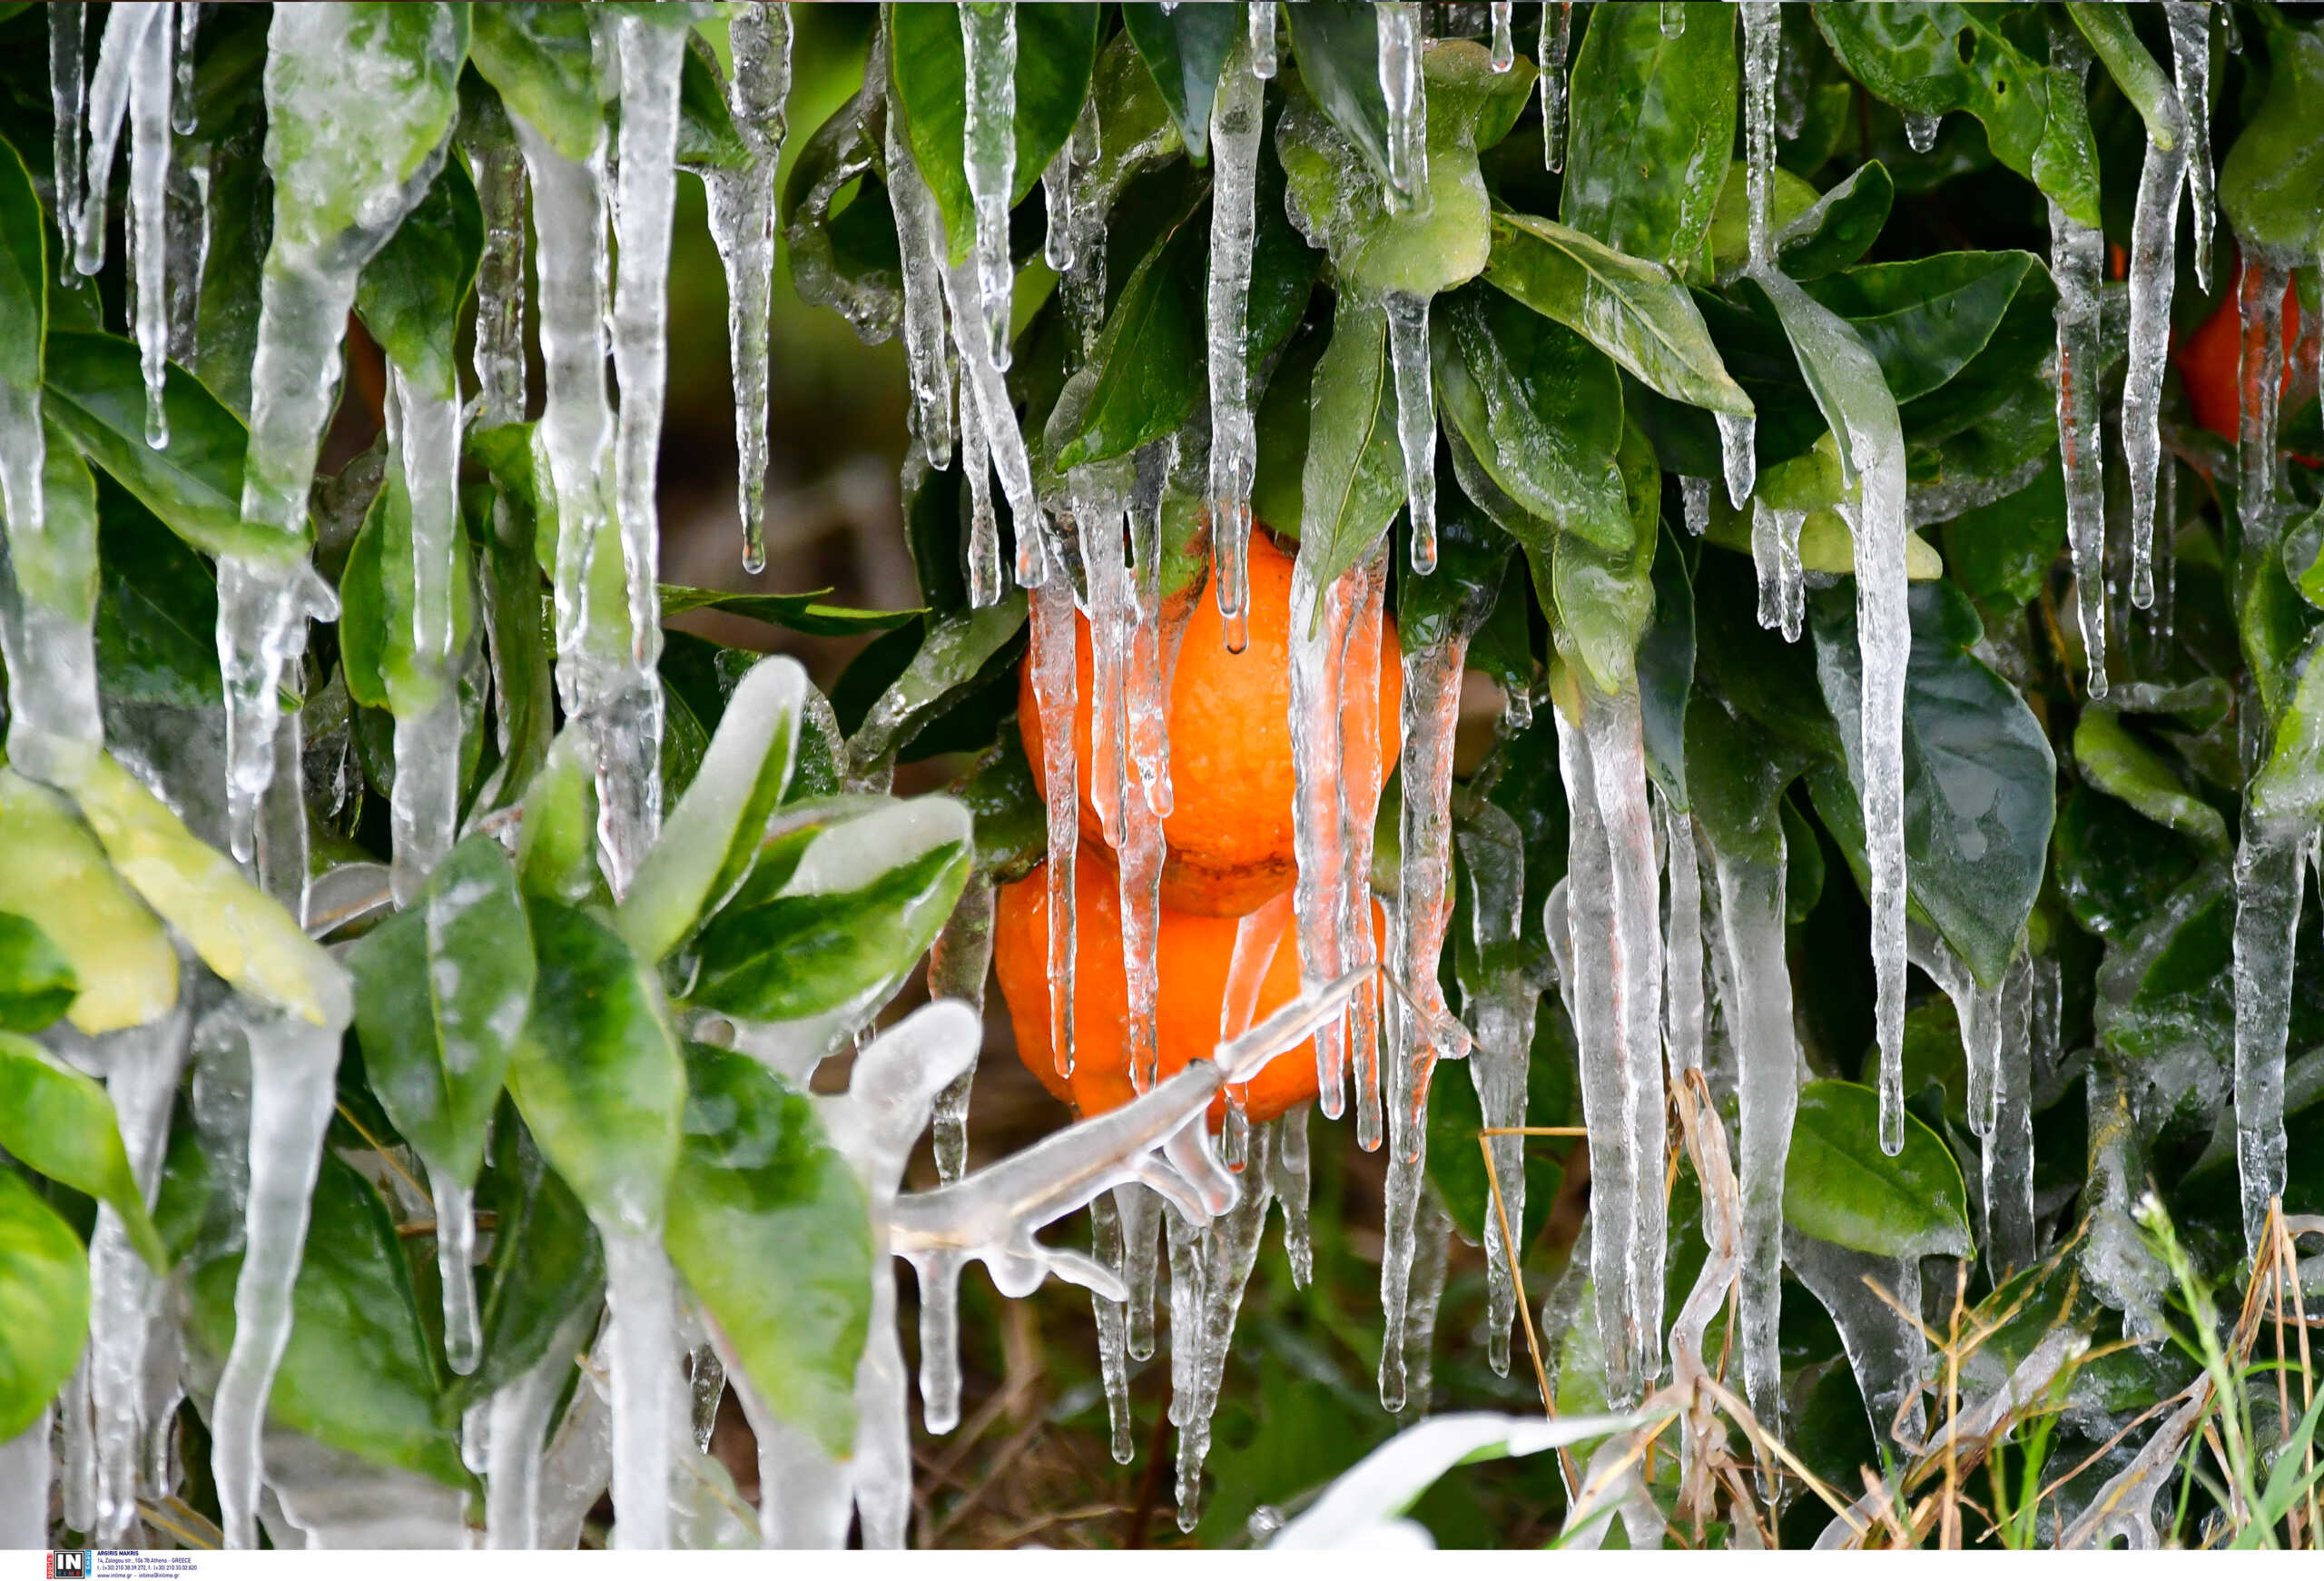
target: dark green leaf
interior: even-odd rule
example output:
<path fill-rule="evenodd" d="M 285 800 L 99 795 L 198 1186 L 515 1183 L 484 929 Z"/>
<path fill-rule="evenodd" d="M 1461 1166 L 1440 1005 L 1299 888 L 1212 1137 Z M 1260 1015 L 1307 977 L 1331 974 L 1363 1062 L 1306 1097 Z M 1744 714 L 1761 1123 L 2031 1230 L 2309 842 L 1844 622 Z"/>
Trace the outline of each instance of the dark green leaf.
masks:
<path fill-rule="evenodd" d="M 852 637 L 895 629 L 925 612 L 920 609 L 865 610 L 823 603 L 830 588 L 807 593 L 774 594 L 733 592 L 662 584 L 657 589 L 665 619 L 695 609 L 711 608 L 808 635 L 829 637 Z"/>
<path fill-rule="evenodd" d="M 0 1168 L 0 1433 L 14 1438 L 32 1426 L 72 1375 L 83 1351 L 88 1327 L 90 1292 L 87 1254 L 70 1226 L 14 1171 Z"/>
<path fill-rule="evenodd" d="M 2324 189 L 2324 131 L 2315 109 L 2324 93 L 2324 35 L 2272 13 L 2262 14 L 2270 64 L 2265 94 L 2219 168 L 2217 198 L 2239 241 L 2250 251 L 2270 262 L 2311 268 L 2324 232 L 2324 212 L 2316 195 Z"/>
<path fill-rule="evenodd" d="M 1691 580 L 1679 544 L 1667 524 L 1662 524 L 1651 573 L 1654 601 L 1654 618 L 1639 646 L 1637 659 L 1645 756 L 1649 773 L 1672 807 L 1682 813 L 1689 808 L 1684 748 L 1689 700 L 1693 689 L 1696 638 Z"/>
<path fill-rule="evenodd" d="M 1972 1249 L 1965 1188 L 1959 1171 L 1944 1141 L 1915 1116 L 1905 1114 L 1904 1151 L 1891 1159 L 1879 1147 L 1879 1099 L 1871 1089 L 1843 1082 L 1817 1081 L 1801 1089 L 1786 1170 L 1783 1210 L 1787 1224 L 1802 1234 L 1884 1258 L 1968 1254 Z"/>
<path fill-rule="evenodd" d="M 2023 281 L 2041 268 L 2039 261 L 2027 252 L 1948 252 L 1896 263 L 1865 265 L 1824 276 L 1807 286 L 1808 295 L 1849 321 L 1877 360 L 1893 396 L 1901 403 L 1930 392 L 1947 381 L 1986 347 Z"/>
<path fill-rule="evenodd" d="M 1659 6 L 1619 5 L 1595 11 L 1572 69 L 1570 144 L 1560 219 L 1623 253 L 1655 261 L 1685 259 L 1701 244 L 1727 180 L 1736 126 L 1738 91 L 1733 10 L 1720 4 L 1691 3 L 1687 5 L 1685 31 L 1673 37 L 1663 34 Z"/>
<path fill-rule="evenodd" d="M 950 793 L 970 813 L 974 830 L 976 872 L 1004 883 L 1021 877 L 1045 857 L 1047 849 L 1046 809 L 1040 791 L 1035 785 L 1019 731 L 1004 727 L 996 745 L 980 759 L 974 770 Z"/>
<path fill-rule="evenodd" d="M 1379 181 L 1388 178 L 1388 112 L 1380 83 L 1376 14 L 1373 5 L 1339 0 L 1312 0 L 1284 9 L 1303 87 L 1362 154 Z"/>
<path fill-rule="evenodd" d="M 0 1033 L 0 1147 L 30 1168 L 108 1205 L 119 1215 L 133 1244 L 157 1273 L 167 1271 L 166 1255 L 134 1179 L 118 1131 L 113 1108 L 103 1089 L 90 1078 L 49 1058 L 36 1044 L 12 1033 Z"/>
<path fill-rule="evenodd" d="M 388 243 L 366 265 L 357 290 L 355 307 L 367 330 L 403 375 L 421 394 L 439 400 L 455 400 L 459 392 L 456 351 L 460 312 L 474 279 L 483 243 L 483 218 L 474 183 L 459 161 L 447 159 L 438 177 Z"/>
<path fill-rule="evenodd" d="M 1245 24 L 1242 6 L 1224 4 L 1165 6 L 1158 4 L 1125 4 L 1121 6 L 1124 28 L 1159 90 L 1188 153 L 1198 164 L 1206 158 L 1209 118 L 1222 69 Z"/>
<path fill-rule="evenodd" d="M 1389 369 L 1386 317 L 1379 307 L 1344 294 L 1335 304 L 1332 338 L 1315 367 L 1301 483 L 1300 540 L 1305 553 L 1312 544 L 1313 576 L 1320 587 L 1364 559 L 1406 501 L 1407 492 L 1396 429 L 1397 399 Z"/>
<path fill-rule="evenodd" d="M 46 230 L 39 198 L 22 160 L 14 147 L 0 140 L 0 384 L 8 387 L 20 410 L 27 410 L 43 380 L 42 357 L 47 322 L 47 286 L 51 272 L 46 249 Z"/>
<path fill-rule="evenodd" d="M 1876 159 L 1861 165 L 1781 230 L 1777 238 L 1777 266 L 1794 280 L 1809 281 L 1856 263 L 1877 237 L 1888 218 L 1894 197 L 1894 183 L 1884 166 Z"/>
<path fill-rule="evenodd" d="M 223 696 L 215 640 L 216 594 L 208 564 L 134 498 L 107 478 L 98 484 L 100 583 L 94 633 L 102 693 L 108 700 L 197 708 L 220 707 Z"/>
<path fill-rule="evenodd" d="M 63 1014 L 78 993 L 78 982 L 71 963 L 33 919 L 0 911 L 0 1031 L 26 1034 L 43 1031 Z"/>
<path fill-rule="evenodd" d="M 415 582 L 410 498 L 401 465 L 391 465 L 352 545 L 340 581 L 342 668 L 350 697 L 366 707 L 392 708 L 399 716 L 425 713 L 438 703 L 443 687 L 456 679 L 434 659 L 421 660 L 414 636 Z M 461 655 L 474 636 L 476 604 L 473 575 L 463 540 L 450 589 L 453 655 Z"/>
<path fill-rule="evenodd" d="M 751 148 L 733 121 L 722 72 L 709 41 L 697 33 L 690 33 L 681 71 L 675 163 L 697 175 L 714 170 L 735 171 L 749 168 L 753 159 Z"/>
<path fill-rule="evenodd" d="M 2038 597 L 2051 567 L 2066 545 L 2066 529 L 2063 471 L 2053 459 L 2024 489 L 1987 505 L 1962 513 L 1943 526 L 1943 551 L 1948 576 L 1980 603 L 1997 610 L 2012 610 Z"/>
<path fill-rule="evenodd" d="M 713 1319 L 752 1389 L 777 1418 L 811 1436 L 829 1456 L 845 1457 L 856 1443 L 855 1379 L 871 1315 L 873 1247 L 865 1190 L 852 1165 L 828 1142 L 807 1099 L 747 1056 L 694 1044 L 686 1050 L 689 1100 L 666 1240 L 672 1260 Z"/>
<path fill-rule="evenodd" d="M 2196 871 L 2200 858 L 2196 845 L 2182 836 L 2157 829 L 2122 801 L 2079 786 L 2068 791 L 2057 815 L 2051 871 L 2073 918 L 2084 930 L 2106 939 L 2126 933 Z"/>
<path fill-rule="evenodd" d="M 586 160 L 601 131 L 600 90 L 596 77 L 591 16 L 585 9 L 566 4 L 512 1 L 475 9 L 470 54 L 478 72 L 497 89 L 511 113 L 525 119 L 566 158 Z"/>
<path fill-rule="evenodd" d="M 487 1172 L 478 1205 L 497 1214 L 480 1309 L 485 1343 L 481 1361 L 465 1386 L 471 1397 L 481 1398 L 515 1380 L 541 1359 L 579 1313 L 586 1327 L 575 1348 L 585 1342 L 606 1279 L 602 1245 L 580 1202 L 511 1113 L 496 1151 L 514 1163 Z"/>
<path fill-rule="evenodd" d="M 2112 710 L 2094 704 L 2084 707 L 2075 728 L 2073 747 L 2076 766 L 2091 786 L 2123 801 L 2150 820 L 2176 830 L 2224 855 L 2230 847 L 2225 822 L 2219 811 L 2191 793 L 2163 756 L 2126 726 Z"/>

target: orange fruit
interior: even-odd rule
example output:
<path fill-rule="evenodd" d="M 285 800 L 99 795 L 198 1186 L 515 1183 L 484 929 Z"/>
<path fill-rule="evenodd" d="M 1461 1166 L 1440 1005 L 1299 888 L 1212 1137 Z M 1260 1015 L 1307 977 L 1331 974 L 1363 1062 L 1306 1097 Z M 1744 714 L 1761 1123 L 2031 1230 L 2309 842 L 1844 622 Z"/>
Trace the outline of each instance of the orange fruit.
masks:
<path fill-rule="evenodd" d="M 1198 597 L 1180 644 L 1167 707 L 1173 809 L 1165 823 L 1164 904 L 1179 912 L 1228 919 L 1247 914 L 1292 886 L 1295 874 L 1292 819 L 1295 790 L 1288 723 L 1290 689 L 1287 647 L 1293 559 L 1263 531 L 1252 534 L 1248 555 L 1248 642 L 1242 654 L 1227 652 L 1215 598 L 1207 591 Z M 1378 756 L 1349 766 L 1365 778 L 1375 804 L 1385 766 L 1393 764 L 1400 748 L 1401 666 L 1393 619 L 1383 617 L 1379 670 Z M 1083 850 L 1107 851 L 1091 799 L 1091 652 L 1088 622 L 1077 617 L 1078 666 L 1076 723 Z M 1019 726 L 1036 783 L 1045 780 L 1041 731 L 1029 656 L 1020 668 Z"/>
<path fill-rule="evenodd" d="M 2232 441 L 2238 437 L 2240 415 L 2240 365 L 2242 341 L 2239 288 L 2228 290 L 2211 316 L 2181 343 L 2175 358 L 2197 424 Z M 2296 286 L 2286 285 L 2282 328 L 2285 358 L 2284 390 L 2292 384 L 2300 322 Z M 2240 281 L 2240 262 L 2235 279 Z"/>
<path fill-rule="evenodd" d="M 999 891 L 993 960 L 1000 989 L 1009 1010 L 1019 1056 L 1051 1093 L 1084 1117 L 1121 1106 L 1137 1095 L 1128 1073 L 1128 1013 L 1118 878 L 1108 864 L 1084 860 L 1075 863 L 1076 963 L 1073 1001 L 1077 1060 L 1071 1075 L 1059 1077 L 1050 1042 L 1046 866 Z M 1157 955 L 1158 983 L 1156 1042 L 1159 1077 L 1174 1075 L 1191 1059 L 1209 1059 L 1219 1039 L 1222 1006 L 1238 919 L 1181 913 L 1165 907 L 1161 914 Z M 1246 1086 L 1246 1108 L 1254 1123 L 1270 1120 L 1318 1094 L 1315 1046 L 1311 1039 L 1272 1060 Z M 1300 974 L 1295 931 L 1287 924 L 1263 983 L 1254 1020 L 1263 1019 L 1298 993 Z M 1211 1104 L 1210 1123 L 1215 1131 L 1225 1122 L 1224 1094 Z M 1384 925 L 1374 904 L 1375 938 Z"/>

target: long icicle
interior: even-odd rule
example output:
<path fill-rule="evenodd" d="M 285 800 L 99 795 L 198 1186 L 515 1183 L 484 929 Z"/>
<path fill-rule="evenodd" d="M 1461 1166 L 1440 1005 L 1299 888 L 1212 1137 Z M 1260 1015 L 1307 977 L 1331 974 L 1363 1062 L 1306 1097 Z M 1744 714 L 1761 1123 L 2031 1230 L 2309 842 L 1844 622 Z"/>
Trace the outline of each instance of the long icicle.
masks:
<path fill-rule="evenodd" d="M 1374 7 L 1378 44 L 1378 78 L 1386 110 L 1387 203 L 1392 210 L 1417 208 L 1425 205 L 1428 179 L 1425 94 L 1422 60 L 1423 44 L 1418 6 L 1406 0 L 1386 0 Z"/>
<path fill-rule="evenodd" d="M 1459 830 L 1459 844 L 1470 885 L 1472 941 L 1480 975 L 1459 979 L 1465 1007 L 1476 1037 L 1467 1062 L 1485 1127 L 1506 1132 L 1525 1124 L 1531 1049 L 1540 984 L 1527 981 L 1520 957 L 1511 960 L 1521 932 L 1524 884 L 1522 840 L 1513 819 L 1488 803 Z M 1497 1212 L 1486 1221 L 1488 1361 L 1497 1374 L 1505 1376 L 1510 1360 L 1510 1332 L 1517 1307 L 1514 1269 L 1521 1259 L 1527 1202 L 1521 1136 L 1502 1133 L 1487 1143 L 1492 1171 L 1500 1182 Z M 1512 1245 L 1501 1221 L 1503 1213 L 1519 1243 Z"/>
<path fill-rule="evenodd" d="M 953 371 L 947 342 L 945 268 L 941 222 L 932 197 L 913 160 L 903 129 L 901 101 L 891 84 L 882 124 L 889 193 L 897 232 L 903 293 L 901 334 L 921 446 L 930 467 L 940 469 L 950 466 L 954 442 Z M 973 398 L 963 386 L 961 421 L 963 428 L 978 420 L 968 409 Z"/>
<path fill-rule="evenodd" d="M 972 0 L 959 8 L 965 64 L 964 167 L 975 219 L 974 257 L 979 311 L 993 366 L 1005 371 L 1011 361 L 1009 336 L 1013 276 L 1007 232 L 1015 177 L 1017 22 L 1015 5 Z"/>
<path fill-rule="evenodd" d="M 1369 971 L 1378 963 L 1378 939 L 1374 924 L 1370 874 L 1379 799 L 1386 768 L 1380 756 L 1379 676 L 1389 553 L 1385 538 L 1369 559 L 1351 573 L 1351 611 L 1340 694 L 1341 771 L 1339 776 L 1342 862 L 1339 931 L 1342 971 Z M 1376 976 L 1368 976 L 1349 1004 L 1346 1025 L 1357 1105 L 1356 1139 L 1364 1151 L 1376 1151 L 1383 1138 L 1379 984 Z"/>
<path fill-rule="evenodd" d="M 86 156 L 75 234 L 66 239 L 78 273 L 92 276 L 103 266 L 109 225 L 111 176 L 121 132 L 144 57 L 147 35 L 156 27 L 166 27 L 171 6 L 145 0 L 132 0 L 108 8 L 96 73 L 88 81 L 85 94 L 87 123 L 83 137 Z"/>
<path fill-rule="evenodd" d="M 2235 863 L 2233 1096 L 2243 1225 L 2250 1251 L 2260 1252 L 2270 1203 L 2282 1196 L 2287 1178 L 2287 1147 L 2283 1119 L 2286 1045 L 2292 1004 L 2294 955 L 2303 887 L 2303 862 L 2309 831 L 2272 826 L 2248 814 Z"/>
<path fill-rule="evenodd" d="M 2104 242 L 2099 229 L 2078 221 L 2053 201 L 2049 204 L 2053 277 L 2057 288 L 2057 416 L 2065 486 L 2069 539 L 2076 583 L 2078 624 L 2085 652 L 2087 691 L 2093 699 L 2106 696 L 2104 521 L 2099 371 L 2100 284 Z M 2071 74 L 2078 88 L 2090 57 L 2080 39 L 2061 32 L 2052 41 L 2053 64 Z"/>
<path fill-rule="evenodd" d="M 1340 780 L 1344 771 L 1341 710 L 1351 579 L 1359 573 L 1350 571 L 1328 585 L 1318 586 L 1314 574 L 1312 540 L 1303 539 L 1294 567 L 1289 609 L 1290 693 L 1288 714 L 1295 774 L 1294 845 L 1297 873 L 1294 890 L 1303 982 L 1312 986 L 1333 981 L 1343 970 L 1340 931 L 1343 889 L 1347 881 Z M 1327 1119 L 1336 1119 L 1346 1104 L 1346 1025 L 1338 1021 L 1319 1031 L 1315 1042 L 1321 1108 Z"/>
<path fill-rule="evenodd" d="M 1264 85 L 1237 55 L 1228 58 L 1213 105 L 1210 126 L 1213 169 L 1212 225 L 1206 295 L 1208 380 L 1211 412 L 1210 488 L 1217 602 L 1229 651 L 1240 652 L 1247 640 L 1247 548 L 1251 526 L 1250 489 L 1256 468 L 1256 436 L 1247 375 L 1247 308 L 1256 225 L 1256 186 L 1264 105 Z M 1262 12 L 1272 21 L 1272 4 L 1252 6 L 1254 34 Z"/>
<path fill-rule="evenodd" d="M 2129 269 L 2130 309 L 2128 359 L 2122 404 L 2121 422 L 2131 491 L 2132 603 L 2140 609 L 2151 608 L 2154 598 L 2152 561 L 2157 477 L 2161 460 L 2159 421 L 2162 389 L 2168 361 L 2179 199 L 2189 165 L 2187 124 L 2181 114 L 2164 144 L 2151 128 L 2137 194 Z"/>
<path fill-rule="evenodd" d="M 1542 5 L 1539 45 L 1544 164 L 1552 173 L 1562 172 L 1566 156 L 1568 86 L 1567 64 L 1571 40 L 1572 0 L 1546 0 Z"/>
<path fill-rule="evenodd" d="M 2200 290 L 2210 291 L 2215 222 L 2214 171 L 2209 138 L 2211 104 L 2210 44 L 2211 6 L 2207 0 L 2162 0 L 2172 47 L 2175 84 L 2187 125 L 2187 174 L 2191 202 L 2195 268 Z"/>
<path fill-rule="evenodd" d="M 423 390 L 399 367 L 390 365 L 388 399 L 391 464 L 399 462 L 409 509 L 413 598 L 411 636 L 417 687 L 432 695 L 394 700 L 394 759 L 397 770 L 390 795 L 393 889 L 399 904 L 409 903 L 458 836 L 463 715 L 452 667 L 455 654 L 454 581 L 465 574 L 466 550 L 457 496 L 462 415 L 457 386 L 440 392 Z"/>
<path fill-rule="evenodd" d="M 1059 574 L 1033 591 L 1031 598 L 1033 677 L 1044 760 L 1047 838 L 1046 875 L 1049 926 L 1047 975 L 1049 987 L 1050 1046 L 1056 1072 L 1064 1077 L 1073 1071 L 1076 925 L 1074 911 L 1075 874 L 1079 833 L 1079 799 L 1077 758 L 1077 626 L 1070 579 Z"/>
<path fill-rule="evenodd" d="M 86 5 L 80 0 L 60 0 L 47 7 L 50 40 L 52 111 L 54 122 L 53 162 L 55 187 L 55 216 L 64 245 L 61 247 L 57 279 L 69 286 L 76 271 L 73 256 L 85 191 L 83 160 L 86 126 L 85 35 Z"/>
<path fill-rule="evenodd" d="M 149 448 L 162 450 L 169 444 L 169 426 L 163 400 L 169 341 L 167 189 L 172 145 L 171 99 L 175 64 L 171 6 L 155 6 L 156 19 L 146 28 L 130 65 L 128 115 L 131 130 L 131 169 L 129 216 L 129 253 L 133 288 L 133 324 L 146 394 L 145 437 Z"/>

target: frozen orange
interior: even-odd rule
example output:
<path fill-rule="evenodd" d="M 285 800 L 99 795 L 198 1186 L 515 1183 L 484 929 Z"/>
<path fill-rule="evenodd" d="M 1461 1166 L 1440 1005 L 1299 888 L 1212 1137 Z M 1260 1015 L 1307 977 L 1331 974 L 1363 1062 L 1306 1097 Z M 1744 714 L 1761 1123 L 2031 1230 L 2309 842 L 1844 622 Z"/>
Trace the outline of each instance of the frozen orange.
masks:
<path fill-rule="evenodd" d="M 1227 652 L 1215 598 L 1206 591 L 1197 599 L 1179 647 L 1167 710 L 1173 806 L 1165 823 L 1164 904 L 1177 912 L 1227 918 L 1246 914 L 1292 886 L 1295 874 L 1292 817 L 1295 789 L 1288 722 L 1290 695 L 1287 637 L 1293 560 L 1262 530 L 1249 543 L 1248 643 L 1241 654 Z M 1400 747 L 1401 665 L 1393 618 L 1383 618 L 1379 663 L 1377 756 L 1352 751 L 1349 771 L 1368 782 L 1368 800 L 1376 801 L 1385 766 L 1393 765 Z M 1091 651 L 1088 624 L 1078 618 L 1077 758 L 1085 850 L 1106 850 L 1091 799 Z M 1019 726 L 1037 783 L 1046 776 L 1029 656 L 1020 669 Z"/>
<path fill-rule="evenodd" d="M 994 959 L 999 983 L 1010 1013 L 1019 1057 L 1049 1092 L 1084 1117 L 1126 1104 L 1136 1093 L 1128 1072 L 1129 1026 L 1118 880 L 1110 865 L 1084 859 L 1075 863 L 1075 1068 L 1069 1076 L 1059 1076 L 1051 1043 L 1047 970 L 1049 912 L 1046 867 L 1000 890 L 995 924 Z M 1222 1007 L 1238 919 L 1182 913 L 1165 908 L 1160 915 L 1156 1052 L 1160 1077 L 1175 1074 L 1191 1059 L 1210 1059 L 1219 1038 Z M 1318 1093 L 1313 1040 L 1273 1059 L 1246 1087 L 1246 1109 L 1254 1122 L 1268 1121 Z M 1297 994 L 1300 979 L 1295 934 L 1286 925 L 1264 979 L 1254 1020 L 1262 1019 Z M 1210 1111 L 1213 1129 L 1224 1122 L 1224 1097 Z M 1381 924 L 1374 905 L 1375 940 Z"/>

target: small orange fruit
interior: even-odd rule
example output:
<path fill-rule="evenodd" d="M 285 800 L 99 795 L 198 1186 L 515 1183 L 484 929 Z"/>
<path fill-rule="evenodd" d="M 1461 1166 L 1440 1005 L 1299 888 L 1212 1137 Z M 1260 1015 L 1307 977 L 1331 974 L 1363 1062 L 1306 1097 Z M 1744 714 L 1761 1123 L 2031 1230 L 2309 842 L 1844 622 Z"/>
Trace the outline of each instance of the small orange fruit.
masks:
<path fill-rule="evenodd" d="M 2241 409 L 2241 361 L 2243 335 L 2238 288 L 2227 290 L 2214 313 L 2181 342 L 2175 358 L 2197 424 L 2232 441 L 2239 435 Z M 2300 315 L 2296 287 L 2287 284 L 2283 307 L 2284 389 L 2292 384 L 2300 328 Z M 2234 278 L 2240 282 L 2240 262 Z"/>
<path fill-rule="evenodd" d="M 1050 1042 L 1046 867 L 1000 889 L 995 922 L 994 961 L 1000 986 L 1009 1010 L 1019 1058 L 1051 1093 L 1084 1117 L 1121 1106 L 1136 1096 L 1128 1071 L 1128 1013 L 1118 879 L 1106 862 L 1076 861 L 1074 1022 L 1077 1062 L 1070 1076 L 1059 1077 Z M 1159 922 L 1157 1047 L 1159 1077 L 1174 1075 L 1191 1059 L 1210 1059 L 1219 1038 L 1222 1004 L 1238 924 L 1238 919 L 1178 913 L 1165 906 Z M 1317 1095 L 1315 1052 L 1312 1039 L 1275 1058 L 1246 1086 L 1246 1109 L 1253 1122 L 1265 1122 Z M 1254 1020 L 1263 1019 L 1296 995 L 1301 982 L 1295 935 L 1286 925 L 1262 986 Z M 1210 1125 L 1217 1130 L 1226 1116 L 1223 1094 L 1211 1107 Z M 1383 925 L 1374 905 L 1375 938 Z"/>
<path fill-rule="evenodd" d="M 1248 642 L 1241 654 L 1227 652 L 1215 598 L 1205 591 L 1187 621 L 1172 678 L 1167 711 L 1173 809 L 1165 823 L 1164 904 L 1179 912 L 1228 919 L 1245 914 L 1291 887 L 1296 874 L 1293 835 L 1295 786 L 1288 721 L 1290 694 L 1287 642 L 1293 560 L 1263 530 L 1252 534 L 1248 555 Z M 1383 618 L 1379 670 L 1378 756 L 1352 751 L 1350 771 L 1368 776 L 1370 797 L 1375 802 L 1385 769 L 1400 752 L 1401 664 L 1393 619 Z M 1077 618 L 1078 665 L 1076 722 L 1084 849 L 1106 850 L 1091 799 L 1091 651 L 1088 622 Z M 1019 726 L 1037 784 L 1046 776 L 1029 655 L 1020 669 Z"/>

